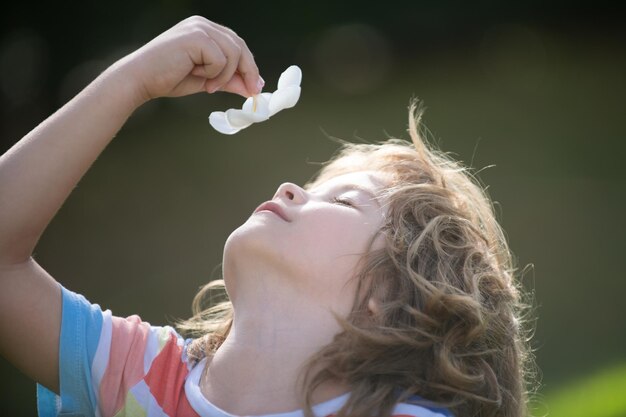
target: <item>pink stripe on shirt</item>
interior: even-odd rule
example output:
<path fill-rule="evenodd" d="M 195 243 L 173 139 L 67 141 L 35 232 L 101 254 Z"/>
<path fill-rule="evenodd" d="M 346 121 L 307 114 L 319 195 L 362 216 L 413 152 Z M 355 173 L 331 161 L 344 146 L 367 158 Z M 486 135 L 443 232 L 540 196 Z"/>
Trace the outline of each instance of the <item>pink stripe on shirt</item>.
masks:
<path fill-rule="evenodd" d="M 184 385 L 188 370 L 186 364 L 181 361 L 183 347 L 177 344 L 177 338 L 175 334 L 171 333 L 169 339 L 153 361 L 149 371 L 144 379 L 156 401 L 167 415 L 172 416 L 179 415 L 177 412 L 181 397 L 185 397 L 184 392 Z"/>
<path fill-rule="evenodd" d="M 127 393 L 131 387 L 141 380 L 144 376 L 143 366 L 145 349 L 150 327 L 148 323 L 142 322 L 139 316 L 134 315 L 125 319 L 113 316 L 112 321 L 111 343 L 108 363 L 99 388 L 99 397 L 100 409 L 102 417 L 112 417 L 121 409 L 125 402 Z"/>

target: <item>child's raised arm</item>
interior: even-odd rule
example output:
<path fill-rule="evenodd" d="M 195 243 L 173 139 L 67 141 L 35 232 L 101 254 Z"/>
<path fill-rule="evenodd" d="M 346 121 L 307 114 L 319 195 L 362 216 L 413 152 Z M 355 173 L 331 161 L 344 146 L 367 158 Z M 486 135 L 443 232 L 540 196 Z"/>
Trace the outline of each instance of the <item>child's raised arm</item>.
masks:
<path fill-rule="evenodd" d="M 0 335 L 0 353 L 31 378 L 58 393 L 58 348 L 61 317 L 61 290 L 52 277 L 31 258 L 32 252 L 43 231 L 80 179 L 135 109 L 152 98 L 182 96 L 205 91 L 211 93 L 218 89 L 248 96 L 258 93 L 263 83 L 252 55 L 244 41 L 231 30 L 200 17 L 192 17 L 181 22 L 133 53 L 115 63 L 68 103 L 38 126 L 0 157 Z"/>

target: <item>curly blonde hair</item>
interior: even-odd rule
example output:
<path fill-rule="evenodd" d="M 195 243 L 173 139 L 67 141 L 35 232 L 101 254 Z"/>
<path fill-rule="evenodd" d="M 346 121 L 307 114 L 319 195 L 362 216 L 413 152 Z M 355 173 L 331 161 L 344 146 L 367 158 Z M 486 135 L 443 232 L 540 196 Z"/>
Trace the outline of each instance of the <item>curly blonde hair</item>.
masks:
<path fill-rule="evenodd" d="M 502 230 L 495 217 L 492 204 L 484 189 L 467 169 L 447 155 L 427 146 L 419 128 L 423 109 L 413 100 L 409 109 L 409 133 L 413 143 L 392 138 L 378 144 L 356 144 L 345 142 L 338 152 L 304 188 L 310 189 L 338 175 L 366 170 L 380 171 L 390 181 L 379 197 L 389 212 L 380 231 L 386 242 L 383 248 L 366 252 L 356 277 L 357 286 L 352 313 L 346 318 L 336 317 L 344 330 L 311 358 L 302 375 L 303 406 L 306 417 L 312 417 L 312 394 L 325 381 L 343 381 L 351 386 L 351 395 L 336 417 L 390 416 L 396 402 L 403 401 L 448 408 L 455 416 L 495 416 L 520 417 L 527 414 L 528 381 L 533 375 L 534 363 L 528 344 L 529 330 L 524 316 L 527 309 L 521 288 L 514 278 L 515 272 L 511 253 Z M 199 358 L 214 353 L 227 336 L 232 322 L 232 305 L 225 299 L 207 309 L 202 308 L 206 296 L 223 287 L 223 280 L 209 282 L 193 299 L 194 316 L 177 327 L 202 336 L 191 344 L 189 355 Z M 376 300 L 376 314 L 371 314 L 370 300 Z"/>

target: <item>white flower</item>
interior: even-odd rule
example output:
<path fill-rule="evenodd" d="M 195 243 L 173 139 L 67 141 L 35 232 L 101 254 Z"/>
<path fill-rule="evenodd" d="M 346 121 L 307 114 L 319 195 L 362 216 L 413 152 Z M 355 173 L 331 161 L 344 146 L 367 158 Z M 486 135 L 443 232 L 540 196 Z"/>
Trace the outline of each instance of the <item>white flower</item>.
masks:
<path fill-rule="evenodd" d="M 261 93 L 248 98 L 244 103 L 241 110 L 237 109 L 230 109 L 225 112 L 212 112 L 209 117 L 210 124 L 219 132 L 226 134 L 234 134 L 256 122 L 265 121 L 281 110 L 294 107 L 300 97 L 302 73 L 298 66 L 292 65 L 283 72 L 279 78 L 277 90 L 273 93 Z"/>

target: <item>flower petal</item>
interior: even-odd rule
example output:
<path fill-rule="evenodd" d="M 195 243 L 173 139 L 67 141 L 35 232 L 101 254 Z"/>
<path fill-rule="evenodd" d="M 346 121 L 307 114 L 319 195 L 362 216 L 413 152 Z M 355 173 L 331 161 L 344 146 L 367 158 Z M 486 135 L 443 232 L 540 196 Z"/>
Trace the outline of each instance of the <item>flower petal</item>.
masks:
<path fill-rule="evenodd" d="M 230 125 L 234 128 L 242 129 L 247 127 L 255 122 L 251 114 L 242 110 L 236 109 L 230 109 L 225 112 L 226 114 L 226 118 Z"/>
<path fill-rule="evenodd" d="M 242 111 L 245 112 L 252 122 L 258 122 L 266 120 L 270 117 L 269 103 L 268 94 L 271 100 L 271 93 L 263 93 L 264 94 L 259 94 L 253 97 L 249 97 L 244 103 L 242 107 Z M 254 98 L 256 98 L 256 107 L 255 109 L 254 102 Z"/>
<path fill-rule="evenodd" d="M 241 128 L 236 128 L 231 125 L 228 120 L 225 112 L 216 111 L 211 113 L 209 117 L 209 121 L 212 127 L 219 132 L 225 134 L 229 134 L 229 135 L 237 133 Z"/>
<path fill-rule="evenodd" d="M 289 86 L 300 86 L 302 78 L 302 72 L 300 68 L 296 65 L 292 65 L 285 70 L 281 75 L 278 82 L 277 90 L 280 90 Z"/>
<path fill-rule="evenodd" d="M 300 96 L 301 88 L 298 86 L 290 86 L 277 90 L 272 96 L 269 105 L 269 116 L 271 117 L 279 111 L 285 109 L 293 107 L 298 101 Z"/>

